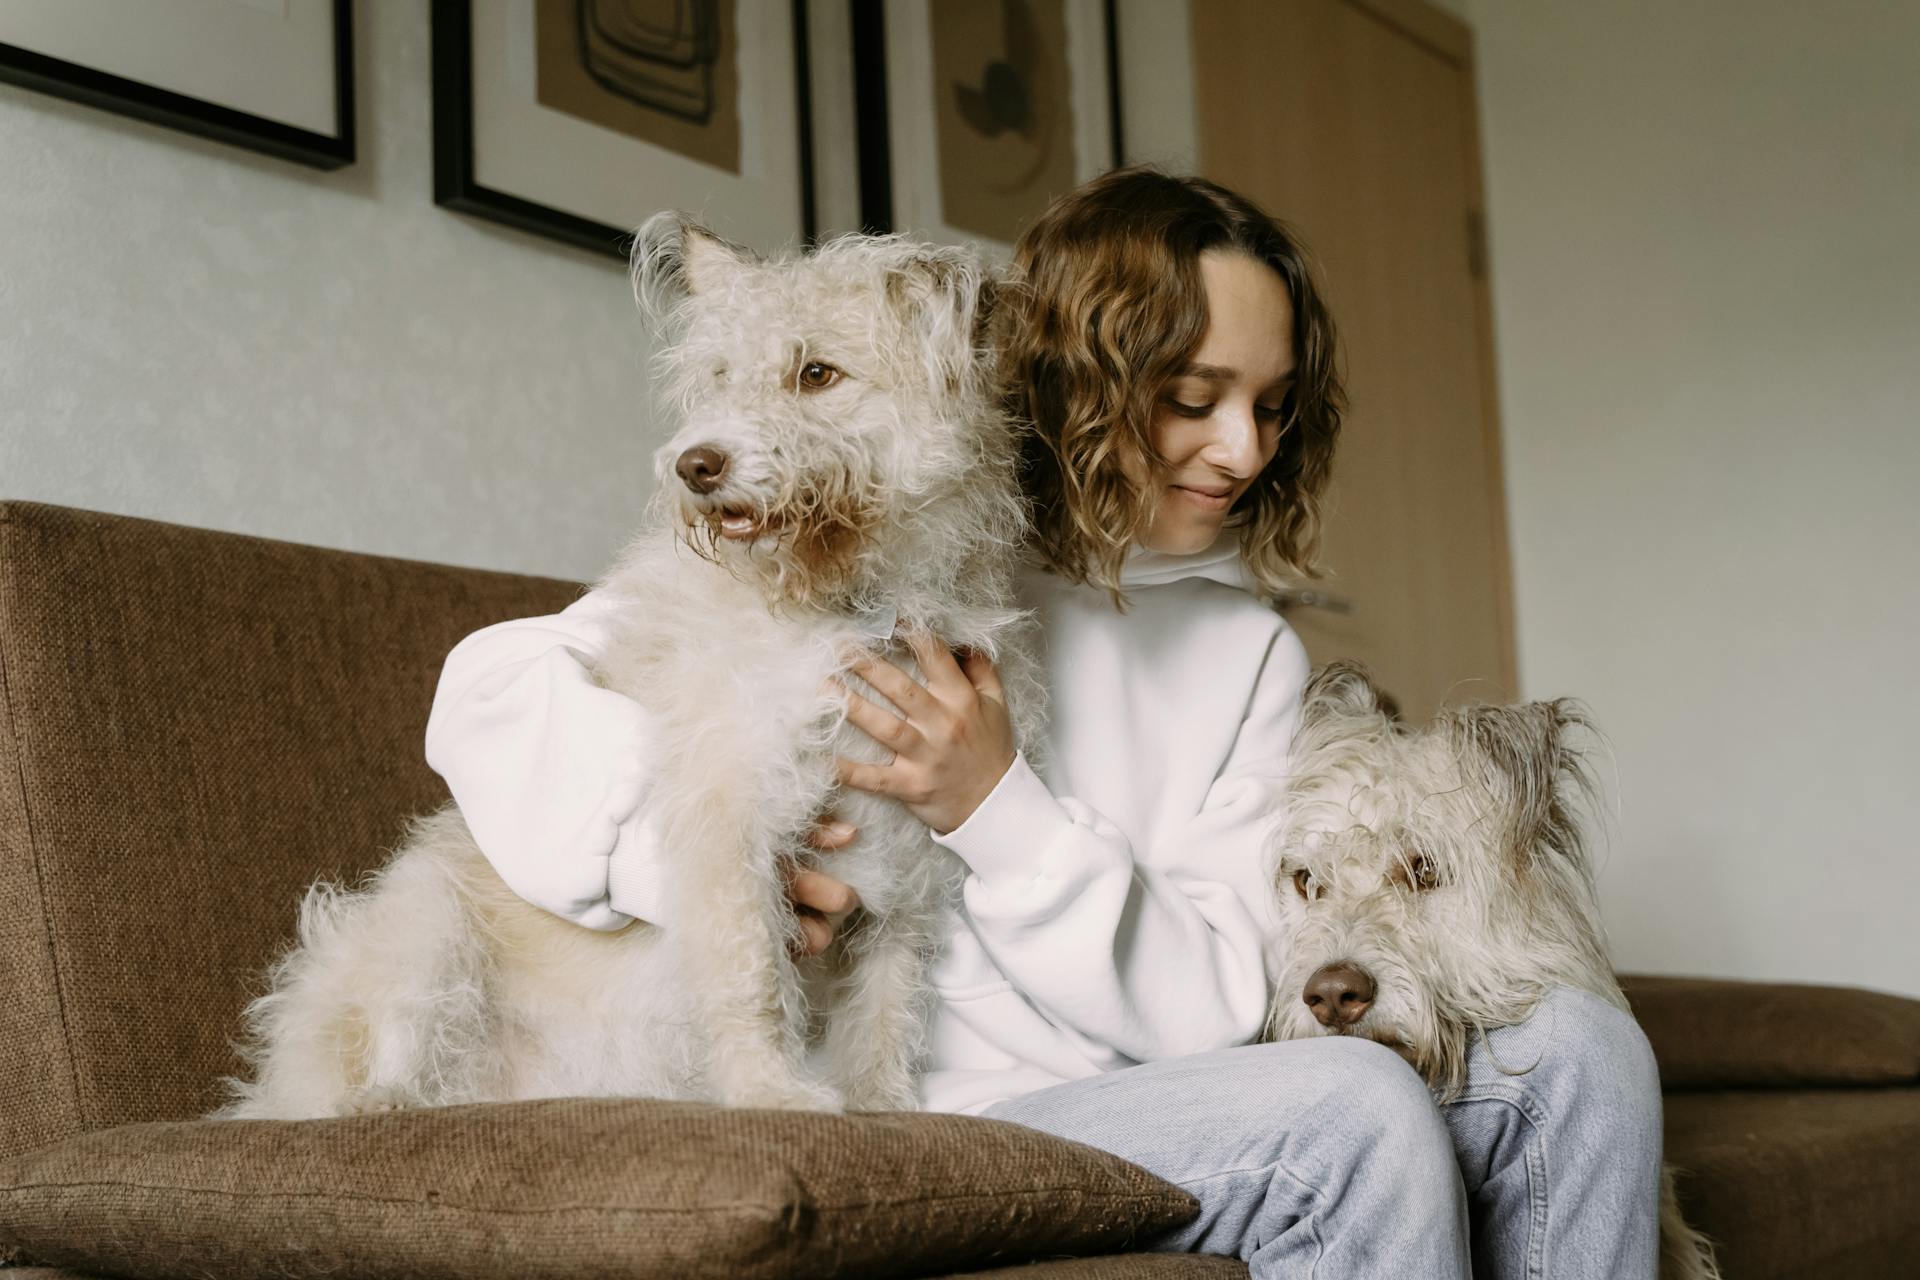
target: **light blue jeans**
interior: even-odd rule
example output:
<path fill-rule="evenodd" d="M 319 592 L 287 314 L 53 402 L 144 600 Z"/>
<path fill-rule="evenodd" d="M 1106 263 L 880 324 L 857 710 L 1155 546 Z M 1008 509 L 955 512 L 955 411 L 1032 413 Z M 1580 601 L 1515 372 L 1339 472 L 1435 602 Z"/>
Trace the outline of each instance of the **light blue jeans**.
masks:
<path fill-rule="evenodd" d="M 1390 1049 L 1348 1037 L 1243 1046 L 1121 1069 L 996 1103 L 985 1113 L 1113 1152 L 1185 1188 L 1202 1203 L 1196 1219 L 1137 1244 L 1150 1251 L 1223 1253 L 1247 1261 L 1254 1280 L 1476 1277 L 1480 1280 L 1653 1280 L 1657 1273 L 1661 1103 L 1657 1071 L 1645 1037 L 1631 1016 L 1584 992 L 1560 988 L 1526 1022 L 1494 1031 L 1471 1052 L 1468 1084 L 1456 1100 L 1439 1107 L 1418 1075 Z"/>

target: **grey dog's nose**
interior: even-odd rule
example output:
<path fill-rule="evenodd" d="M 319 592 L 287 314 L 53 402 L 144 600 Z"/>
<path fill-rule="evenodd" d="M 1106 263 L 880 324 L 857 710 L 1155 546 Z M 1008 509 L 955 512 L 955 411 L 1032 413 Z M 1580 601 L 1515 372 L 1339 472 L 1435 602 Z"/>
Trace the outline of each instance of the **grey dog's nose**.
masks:
<path fill-rule="evenodd" d="M 708 445 L 698 445 L 685 450 L 677 459 L 676 472 L 689 489 L 698 494 L 708 493 L 719 486 L 729 459 L 727 453 Z"/>
<path fill-rule="evenodd" d="M 1341 963 L 1324 966 L 1313 974 L 1305 985 L 1302 997 L 1321 1026 L 1350 1027 L 1366 1013 L 1376 994 L 1376 983 L 1366 971 L 1352 964 Z"/>

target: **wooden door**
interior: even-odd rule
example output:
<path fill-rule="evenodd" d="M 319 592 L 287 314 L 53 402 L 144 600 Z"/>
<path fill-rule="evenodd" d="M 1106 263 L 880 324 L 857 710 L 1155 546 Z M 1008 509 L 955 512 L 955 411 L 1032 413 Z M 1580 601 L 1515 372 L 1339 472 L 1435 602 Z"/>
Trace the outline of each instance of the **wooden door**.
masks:
<path fill-rule="evenodd" d="M 1469 33 L 1458 21 L 1416 0 L 1190 0 L 1200 171 L 1258 201 L 1300 231 L 1316 257 L 1344 350 L 1351 406 L 1337 454 L 1323 557 L 1333 574 L 1312 589 L 1351 606 L 1351 613 L 1296 606 L 1287 610 L 1316 663 L 1343 656 L 1366 662 L 1411 718 L 1423 718 L 1446 700 L 1511 698 L 1516 691 L 1510 578 L 1483 246 L 1477 130 Z"/>

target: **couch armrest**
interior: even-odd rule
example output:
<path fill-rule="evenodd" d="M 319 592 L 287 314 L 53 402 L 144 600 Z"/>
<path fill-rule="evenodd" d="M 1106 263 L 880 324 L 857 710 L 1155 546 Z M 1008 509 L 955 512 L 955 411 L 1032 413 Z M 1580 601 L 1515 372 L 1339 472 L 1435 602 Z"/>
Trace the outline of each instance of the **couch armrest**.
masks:
<path fill-rule="evenodd" d="M 1858 988 L 1622 974 L 1620 982 L 1654 1051 L 1667 1090 L 1769 1087 L 1887 1086 L 1920 1084 L 1920 1001 Z"/>
<path fill-rule="evenodd" d="M 0 1082 L 0 1160 L 87 1130 L 202 1113 L 221 1101 L 217 1080 L 242 1066 L 231 1048 L 246 1000 L 292 936 L 302 891 L 319 876 L 351 881 L 382 862 L 410 818 L 444 803 L 445 788 L 423 759 L 424 728 L 441 665 L 459 638 L 493 621 L 556 611 L 581 591 L 578 584 L 373 556 L 34 503 L 0 501 Z"/>

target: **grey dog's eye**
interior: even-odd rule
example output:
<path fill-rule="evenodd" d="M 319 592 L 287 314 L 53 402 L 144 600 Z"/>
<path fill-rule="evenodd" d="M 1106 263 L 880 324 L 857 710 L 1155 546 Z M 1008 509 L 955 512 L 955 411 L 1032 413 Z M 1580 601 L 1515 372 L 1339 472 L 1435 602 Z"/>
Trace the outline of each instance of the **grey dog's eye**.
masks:
<path fill-rule="evenodd" d="M 1438 875 L 1431 859 L 1422 853 L 1413 857 L 1408 865 L 1408 874 L 1411 885 L 1418 890 L 1426 890 L 1434 888 L 1438 883 Z"/>
<path fill-rule="evenodd" d="M 834 385 L 844 376 L 841 370 L 831 365 L 816 361 L 805 363 L 798 372 L 798 386 L 807 390 L 820 390 Z"/>
<path fill-rule="evenodd" d="M 1319 895 L 1319 890 L 1310 872 L 1303 867 L 1294 873 L 1292 879 L 1296 891 L 1303 900 L 1312 901 Z"/>

